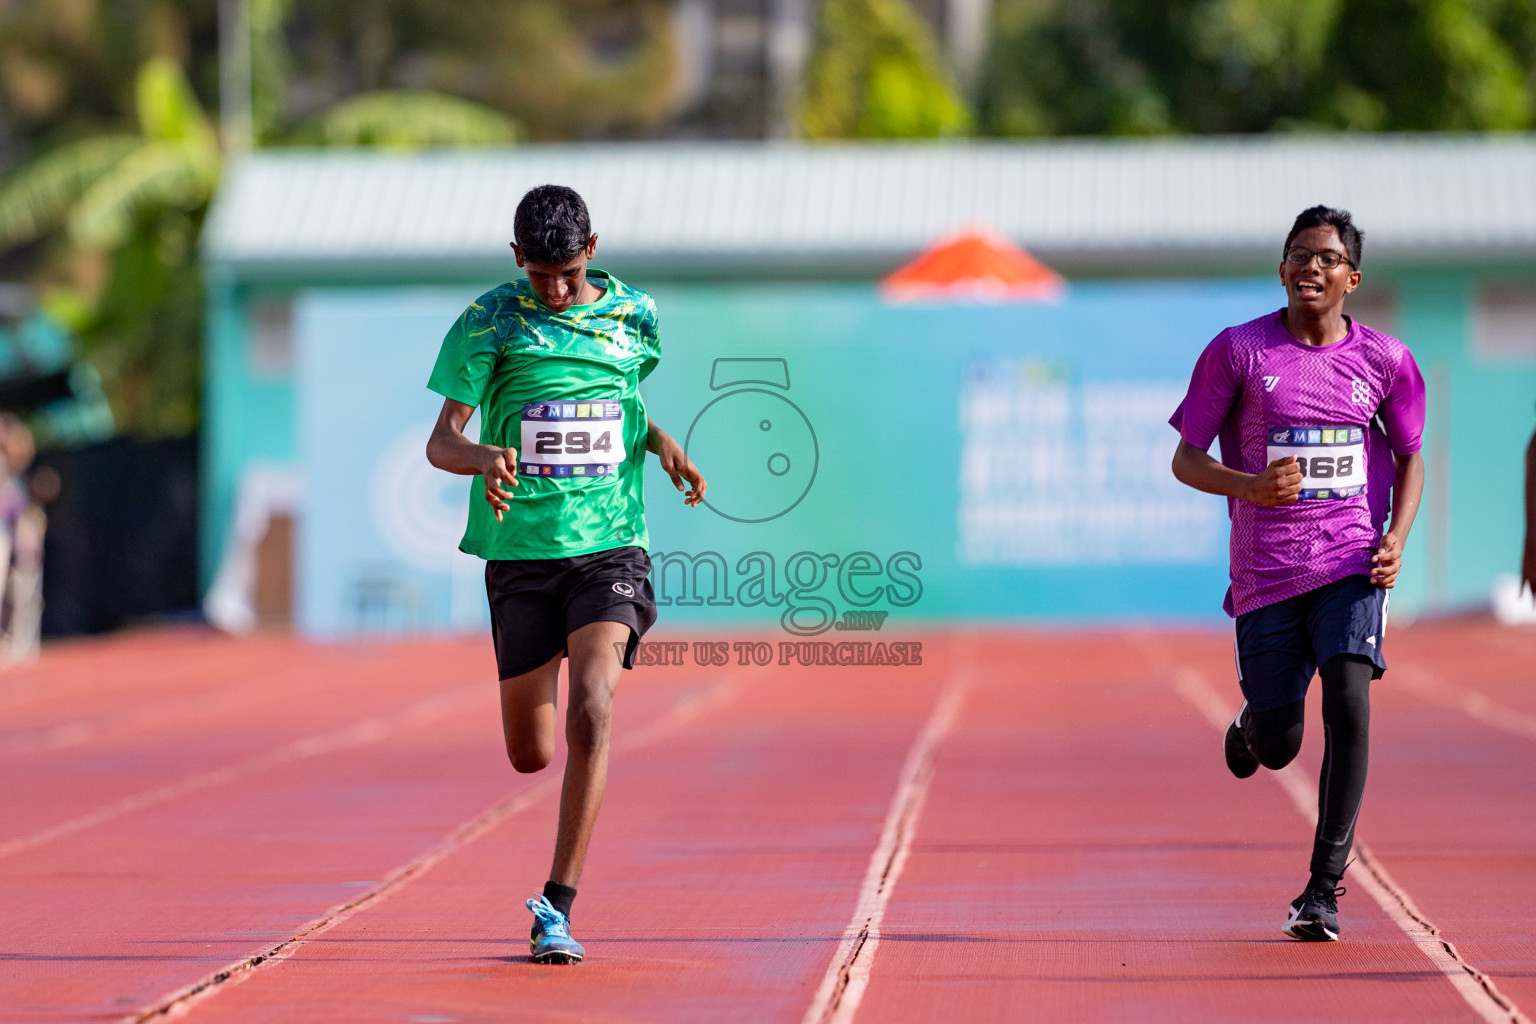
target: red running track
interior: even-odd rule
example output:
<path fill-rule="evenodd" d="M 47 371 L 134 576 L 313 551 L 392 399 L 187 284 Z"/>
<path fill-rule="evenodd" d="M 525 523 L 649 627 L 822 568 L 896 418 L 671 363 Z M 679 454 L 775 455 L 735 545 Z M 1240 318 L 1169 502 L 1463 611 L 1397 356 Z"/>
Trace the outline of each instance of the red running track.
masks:
<path fill-rule="evenodd" d="M 574 969 L 527 964 L 525 897 L 542 885 L 551 851 L 560 764 L 535 777 L 513 774 L 502 755 L 489 645 L 482 640 L 323 648 L 280 637 L 235 641 L 196 632 L 154 632 L 49 648 L 38 665 L 0 673 L 0 1021 L 136 1021 L 168 1008 L 195 1021 L 858 1021 L 1525 1020 L 1536 1000 L 1536 635 L 1475 622 L 1395 629 L 1388 653 L 1394 668 L 1376 689 L 1372 777 L 1358 833 L 1368 853 L 1346 879 L 1341 944 L 1302 945 L 1279 935 L 1285 905 L 1304 882 L 1311 830 L 1305 816 L 1320 751 L 1315 723 L 1292 782 L 1266 772 L 1240 783 L 1224 772 L 1217 728 L 1238 702 L 1227 633 L 964 633 L 925 636 L 921 667 L 649 667 L 627 675 L 620 693 L 611 783 L 574 916 L 590 959 Z"/>

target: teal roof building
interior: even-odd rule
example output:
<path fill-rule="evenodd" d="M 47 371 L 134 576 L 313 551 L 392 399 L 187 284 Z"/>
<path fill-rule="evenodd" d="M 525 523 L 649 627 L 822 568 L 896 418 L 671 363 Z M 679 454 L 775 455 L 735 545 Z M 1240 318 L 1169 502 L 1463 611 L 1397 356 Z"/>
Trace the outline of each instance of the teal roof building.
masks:
<path fill-rule="evenodd" d="M 568 184 L 584 194 L 599 236 L 599 265 L 658 295 L 664 318 L 690 330 L 717 301 L 731 324 L 716 331 L 715 356 L 762 356 L 741 320 L 763 294 L 877 304 L 873 283 L 947 233 L 978 224 L 999 232 L 1065 275 L 1087 302 L 1113 288 L 1244 285 L 1260 296 L 1273 281 L 1285 232 L 1300 209 L 1319 203 L 1350 209 L 1365 233 L 1364 284 L 1345 311 L 1406 340 L 1427 376 L 1430 406 L 1425 450 L 1429 479 L 1394 608 L 1430 613 L 1486 606 L 1500 577 L 1517 572 L 1523 526 L 1522 454 L 1536 424 L 1536 136 L 1366 135 L 857 145 L 671 144 L 544 146 L 403 155 L 363 152 L 257 151 L 232 167 L 210 214 L 203 244 L 210 290 L 204 358 L 202 580 L 210 586 L 238 538 L 243 480 L 275 479 L 276 505 L 301 507 L 306 450 L 301 375 L 306 301 L 332 294 L 367 304 L 438 295 L 444 310 L 517 273 L 510 251 L 513 211 L 524 190 L 547 181 Z M 441 333 L 424 329 L 411 358 L 422 387 Z M 1115 606 L 1103 614 L 1136 614 L 1142 605 Z M 302 562 L 306 522 L 297 511 Z"/>

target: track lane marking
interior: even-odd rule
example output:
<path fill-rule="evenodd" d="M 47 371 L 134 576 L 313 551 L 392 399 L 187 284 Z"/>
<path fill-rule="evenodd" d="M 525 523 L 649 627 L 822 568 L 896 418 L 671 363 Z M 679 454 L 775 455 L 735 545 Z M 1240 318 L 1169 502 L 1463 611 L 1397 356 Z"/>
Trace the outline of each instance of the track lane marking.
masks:
<path fill-rule="evenodd" d="M 139 1024 L 164 1016 L 180 1016 L 215 995 L 249 979 L 259 968 L 290 959 L 305 943 L 379 903 L 444 860 L 561 788 L 562 777 L 554 773 L 531 786 L 502 800 L 460 826 L 431 849 L 390 872 L 378 885 L 352 900 L 331 909 L 296 929 L 292 935 L 253 954 L 231 963 L 121 1018 L 121 1024 Z M 629 734 L 613 745 L 613 754 L 630 753 L 667 736 L 734 698 L 740 689 L 740 676 L 729 672 L 708 689 L 681 699 L 666 716 Z"/>
<path fill-rule="evenodd" d="M 146 705 L 114 709 L 97 715 L 16 732 L 0 737 L 0 756 L 49 752 L 103 740 L 110 741 L 126 738 L 152 727 L 221 714 L 255 705 L 262 699 L 251 696 L 254 689 L 281 675 L 277 673 L 265 673 L 252 679 L 243 680 L 236 686 L 228 686 L 194 695 L 181 695 Z"/>
<path fill-rule="evenodd" d="M 1351 881 L 1366 891 L 1389 918 L 1397 925 L 1452 985 L 1474 1012 L 1487 1024 L 1532 1024 L 1515 1003 L 1498 989 L 1492 978 L 1472 965 L 1423 913 L 1419 911 L 1405 890 L 1396 883 L 1364 842 L 1357 838 L 1353 847 L 1357 862 L 1347 872 Z M 1175 690 L 1218 730 L 1224 732 L 1232 717 L 1226 702 L 1201 674 L 1189 668 L 1178 668 L 1175 675 Z M 1315 827 L 1317 815 L 1316 793 L 1295 761 L 1281 771 L 1269 773 L 1290 798 L 1300 814 Z"/>
<path fill-rule="evenodd" d="M 871 856 L 853 914 L 801 1024 L 851 1024 L 868 985 L 880 939 L 885 910 L 906 863 L 933 774 L 936 750 L 952 729 L 970 682 L 969 675 L 956 674 L 950 679 L 905 758 L 877 845 Z"/>
<path fill-rule="evenodd" d="M 174 674 L 154 681 L 168 688 L 151 695 L 148 702 L 126 702 L 119 706 L 72 712 L 76 717 L 7 732 L 0 733 L 0 756 L 54 751 L 93 742 L 118 740 L 166 723 L 175 725 L 204 716 L 220 715 L 262 704 L 270 698 L 256 695 L 273 683 L 290 681 L 298 662 L 289 657 L 295 649 L 278 649 L 279 662 L 274 667 L 269 660 L 249 675 L 234 676 L 209 686 L 177 689 L 210 673 L 229 676 L 232 669 L 247 670 L 231 656 L 204 657 L 188 665 L 176 664 Z M 13 705 L 30 701 L 40 705 L 29 710 L 51 710 L 55 702 L 36 700 L 48 687 L 48 670 L 45 666 L 30 692 L 16 694 L 10 702 L 0 687 L 0 718 Z M 86 698 L 88 693 L 76 692 L 64 696 L 66 701 Z M 300 687 L 288 687 L 298 700 L 305 696 Z M 134 683 L 141 681 L 130 675 L 125 682 Z M 0 665 L 0 681 L 6 668 Z"/>
<path fill-rule="evenodd" d="M 1529 739 L 1536 739 L 1536 715 L 1521 711 L 1498 702 L 1478 690 L 1452 683 L 1432 671 L 1411 667 L 1407 669 L 1394 670 L 1394 683 L 1428 702 L 1452 708 L 1481 723 L 1509 733 Z"/>
<path fill-rule="evenodd" d="M 89 812 L 26 835 L 0 842 L 1 859 L 179 797 L 228 783 L 251 774 L 314 757 L 365 745 L 464 711 L 485 700 L 486 687 L 476 683 L 417 703 L 393 715 L 372 718 L 332 731 L 298 739 L 238 763 L 186 776 L 174 782 L 123 798 Z"/>

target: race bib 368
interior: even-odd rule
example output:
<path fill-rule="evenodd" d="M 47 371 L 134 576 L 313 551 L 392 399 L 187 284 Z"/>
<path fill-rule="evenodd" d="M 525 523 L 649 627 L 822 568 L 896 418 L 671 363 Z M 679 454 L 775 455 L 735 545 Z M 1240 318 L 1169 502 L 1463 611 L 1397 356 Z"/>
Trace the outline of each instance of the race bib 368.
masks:
<path fill-rule="evenodd" d="M 1276 459 L 1294 456 L 1303 476 L 1300 500 L 1336 499 L 1353 497 L 1364 493 L 1367 479 L 1364 446 L 1364 429 L 1356 426 L 1303 427 L 1297 426 L 1273 426 L 1268 429 L 1267 461 L 1271 463 Z"/>
<path fill-rule="evenodd" d="M 566 402 L 530 402 L 523 406 L 521 417 L 521 443 L 518 472 L 522 475 L 564 477 L 603 476 L 614 473 L 625 458 L 623 408 L 619 401 Z"/>

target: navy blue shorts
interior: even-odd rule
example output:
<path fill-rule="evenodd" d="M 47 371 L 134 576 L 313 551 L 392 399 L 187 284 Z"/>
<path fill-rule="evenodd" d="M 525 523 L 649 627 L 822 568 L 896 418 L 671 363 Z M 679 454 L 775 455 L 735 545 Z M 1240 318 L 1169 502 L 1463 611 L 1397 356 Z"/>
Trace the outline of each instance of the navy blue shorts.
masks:
<path fill-rule="evenodd" d="M 1252 711 L 1270 711 L 1304 699 L 1310 682 L 1320 665 L 1341 654 L 1360 655 L 1376 666 L 1372 678 L 1380 678 L 1387 668 L 1382 649 L 1387 616 L 1388 590 L 1371 583 L 1366 575 L 1354 575 L 1241 615 L 1236 618 L 1236 658 L 1241 689 Z"/>

